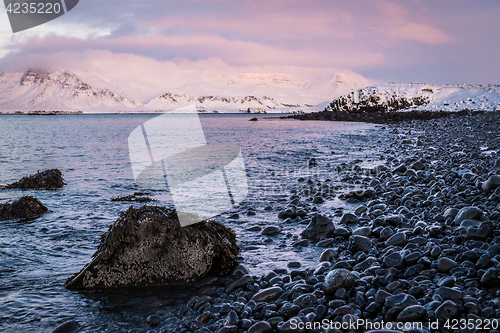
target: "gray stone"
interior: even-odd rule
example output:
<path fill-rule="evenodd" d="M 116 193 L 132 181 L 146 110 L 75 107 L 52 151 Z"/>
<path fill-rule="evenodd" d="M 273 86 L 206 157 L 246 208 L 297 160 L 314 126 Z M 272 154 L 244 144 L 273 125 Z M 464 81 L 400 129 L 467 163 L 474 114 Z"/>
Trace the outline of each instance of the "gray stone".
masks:
<path fill-rule="evenodd" d="M 346 269 L 338 268 L 340 269 L 335 269 L 328 273 L 323 283 L 323 291 L 329 295 L 333 295 L 337 289 L 341 288 L 345 288 L 347 290 L 351 288 L 354 284 L 357 278 L 353 273 Z"/>
<path fill-rule="evenodd" d="M 394 267 L 399 268 L 403 266 L 403 259 L 400 252 L 393 252 L 385 257 L 384 260 L 384 264 L 389 267 Z"/>
<path fill-rule="evenodd" d="M 344 213 L 342 216 L 340 221 L 339 224 L 349 224 L 356 223 L 357 219 L 356 215 L 355 215 L 351 213 Z"/>
<path fill-rule="evenodd" d="M 305 230 L 301 234 L 301 236 L 307 239 L 313 239 L 320 240 L 327 237 L 332 233 L 334 229 L 334 225 L 332 221 L 326 217 L 322 215 L 317 215 L 312 218 L 312 220 Z"/>
<path fill-rule="evenodd" d="M 385 221 L 389 224 L 393 226 L 397 226 L 401 224 L 404 220 L 405 222 L 405 218 L 403 215 L 399 214 L 395 215 L 390 215 L 386 217 Z"/>
<path fill-rule="evenodd" d="M 451 271 L 451 269 L 452 269 L 458 266 L 458 263 L 455 261 L 446 257 L 440 257 L 437 263 L 437 271 L 441 273 L 447 273 Z"/>
<path fill-rule="evenodd" d="M 455 217 L 453 221 L 454 226 L 455 225 L 460 225 L 461 222 L 465 220 L 480 220 L 483 213 L 479 208 L 475 207 L 466 207 L 461 209 L 460 210 Z"/>
<path fill-rule="evenodd" d="M 447 300 L 436 309 L 435 314 L 435 318 L 440 321 L 443 322 L 452 318 L 456 315 L 458 311 L 455 303 L 449 300 Z"/>
<path fill-rule="evenodd" d="M 331 262 L 333 258 L 338 258 L 338 254 L 337 250 L 333 249 L 328 249 L 324 251 L 323 252 L 320 256 L 319 261 L 322 262 Z"/>
<path fill-rule="evenodd" d="M 391 171 L 394 173 L 403 173 L 407 171 L 407 167 L 403 164 L 402 164 L 398 166 Z"/>
<path fill-rule="evenodd" d="M 411 168 L 414 170 L 420 171 L 418 170 L 423 170 L 425 169 L 425 165 L 420 161 L 418 161 L 414 163 Z"/>
<path fill-rule="evenodd" d="M 483 287 L 491 288 L 492 287 L 496 287 L 500 286 L 500 278 L 499 278 L 497 270 L 494 268 L 490 268 L 483 274 L 481 278 L 480 283 Z"/>
<path fill-rule="evenodd" d="M 152 315 L 148 316 L 146 321 L 148 325 L 152 327 L 158 327 L 161 321 L 161 317 L 160 316 L 155 314 L 156 315 Z"/>
<path fill-rule="evenodd" d="M 463 298 L 463 293 L 459 290 L 448 287 L 442 286 L 443 287 L 439 287 L 436 291 L 435 294 L 439 295 L 443 300 L 459 300 Z"/>
<path fill-rule="evenodd" d="M 278 332 L 281 333 L 304 333 L 306 332 L 305 328 L 302 327 L 304 326 L 299 326 L 298 323 L 302 323 L 301 319 L 297 317 L 293 317 L 282 325 Z"/>
<path fill-rule="evenodd" d="M 366 212 L 369 209 L 365 206 L 361 206 L 359 207 L 355 210 L 355 214 L 358 216 L 359 216 Z"/>
<path fill-rule="evenodd" d="M 272 236 L 280 233 L 281 232 L 281 228 L 278 226 L 268 226 L 264 228 L 261 233 L 263 235 Z"/>
<path fill-rule="evenodd" d="M 253 283 L 253 279 L 250 275 L 246 275 L 237 280 L 232 283 L 227 287 L 225 292 L 229 295 L 231 293 L 235 290 L 241 287 L 244 287 L 248 285 Z"/>
<path fill-rule="evenodd" d="M 372 256 L 369 256 L 364 260 L 353 267 L 354 270 L 357 271 L 361 272 L 369 268 L 373 264 L 379 261 L 378 260 L 378 259 Z"/>
<path fill-rule="evenodd" d="M 419 305 L 415 298 L 411 295 L 404 293 L 399 293 L 399 294 L 392 296 L 387 297 L 385 300 L 385 306 L 388 308 L 399 307 L 403 308 L 415 305 Z"/>
<path fill-rule="evenodd" d="M 398 232 L 392 236 L 385 242 L 385 246 L 403 246 L 407 244 L 407 239 L 406 234 L 402 232 Z"/>
<path fill-rule="evenodd" d="M 477 226 L 471 226 L 471 227 L 467 229 L 466 235 L 467 239 L 477 240 L 484 241 L 491 233 L 491 229 L 489 224 L 485 222 L 484 222 Z"/>
<path fill-rule="evenodd" d="M 70 333 L 78 331 L 80 329 L 80 325 L 77 321 L 73 320 L 72 320 L 65 322 L 56 327 L 51 333 Z"/>
<path fill-rule="evenodd" d="M 414 322 L 418 321 L 426 316 L 426 310 L 423 306 L 419 305 L 415 305 L 404 308 L 399 314 L 397 318 L 398 322 Z"/>
<path fill-rule="evenodd" d="M 234 333 L 238 332 L 238 326 L 234 325 L 230 325 L 232 326 L 224 326 L 217 330 L 216 333 Z"/>
<path fill-rule="evenodd" d="M 320 241 L 315 245 L 323 248 L 331 246 L 334 242 L 333 238 L 328 238 Z"/>
<path fill-rule="evenodd" d="M 366 237 L 362 236 L 355 235 L 350 237 L 350 244 L 351 248 L 356 249 L 358 249 L 366 253 L 370 251 L 372 247 L 372 245 L 370 239 Z"/>
<path fill-rule="evenodd" d="M 247 333 L 271 333 L 274 331 L 273 330 L 270 324 L 266 321 L 262 321 L 256 323 L 248 329 Z"/>
<path fill-rule="evenodd" d="M 489 193 L 494 190 L 498 187 L 500 186 L 500 175 L 491 175 L 487 181 L 483 183 L 481 188 L 484 192 Z"/>
<path fill-rule="evenodd" d="M 283 293 L 283 289 L 280 287 L 277 286 L 269 288 L 260 291 L 251 298 L 256 302 L 269 302 L 275 300 Z"/>
<path fill-rule="evenodd" d="M 457 208 L 449 208 L 444 212 L 443 217 L 448 218 L 446 217 L 455 218 L 458 213 L 459 213 L 459 209 Z"/>

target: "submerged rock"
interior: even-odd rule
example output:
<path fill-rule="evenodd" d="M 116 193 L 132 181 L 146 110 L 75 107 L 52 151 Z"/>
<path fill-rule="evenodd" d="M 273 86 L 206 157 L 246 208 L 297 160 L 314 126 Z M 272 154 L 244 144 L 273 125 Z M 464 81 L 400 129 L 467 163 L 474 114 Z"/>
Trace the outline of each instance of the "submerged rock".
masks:
<path fill-rule="evenodd" d="M 54 189 L 61 188 L 65 185 L 62 172 L 57 169 L 50 169 L 42 172 L 38 172 L 34 175 L 30 176 L 25 176 L 20 180 L 4 187 L 4 188 L 9 189 L 20 189 L 24 190 L 33 189 Z"/>
<path fill-rule="evenodd" d="M 32 219 L 37 217 L 48 211 L 47 207 L 46 207 L 37 199 L 31 196 L 24 196 L 19 199 L 12 202 L 8 202 L 4 204 L 0 204 L 0 221 L 6 220 L 21 219 Z"/>
<path fill-rule="evenodd" d="M 155 286 L 159 285 L 192 283 L 210 272 L 227 274 L 238 264 L 236 257 L 239 252 L 234 232 L 217 222 L 207 221 L 181 228 L 175 211 L 155 206 L 144 206 L 140 208 L 131 207 L 125 212 L 118 219 L 101 238 L 101 242 L 96 252 L 93 256 L 93 261 L 72 277 L 66 283 L 66 287 L 70 289 L 79 288 L 97 288 Z"/>

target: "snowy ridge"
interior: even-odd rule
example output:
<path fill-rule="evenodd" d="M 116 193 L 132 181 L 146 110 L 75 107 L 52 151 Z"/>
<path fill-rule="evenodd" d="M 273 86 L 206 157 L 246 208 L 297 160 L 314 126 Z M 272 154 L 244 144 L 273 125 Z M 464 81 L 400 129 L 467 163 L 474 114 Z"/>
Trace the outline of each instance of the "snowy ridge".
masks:
<path fill-rule="evenodd" d="M 118 73 L 89 72 L 85 71 L 70 72 L 65 70 L 43 71 L 29 69 L 24 72 L 10 72 L 0 73 L 0 112 L 44 110 L 53 110 L 95 112 L 115 112 L 168 111 L 194 103 L 198 109 L 207 111 L 236 112 L 250 108 L 254 112 L 289 112 L 299 108 L 307 112 L 317 110 L 313 106 L 359 88 L 369 85 L 369 81 L 360 75 L 352 72 L 323 74 L 318 77 L 306 80 L 279 73 L 246 73 L 226 74 L 207 72 L 197 76 L 181 75 L 166 77 L 164 81 L 152 83 L 147 76 L 135 77 L 135 81 Z"/>
<path fill-rule="evenodd" d="M 462 84 L 452 85 L 435 85 L 420 83 L 399 84 L 393 83 L 388 83 L 359 89 L 338 98 L 331 102 L 327 109 L 330 110 L 353 111 L 364 111 L 368 112 L 381 111 L 410 111 L 414 110 L 423 111 L 447 111 L 452 112 L 468 109 L 472 111 L 491 111 L 500 110 L 500 85 L 466 85 Z"/>

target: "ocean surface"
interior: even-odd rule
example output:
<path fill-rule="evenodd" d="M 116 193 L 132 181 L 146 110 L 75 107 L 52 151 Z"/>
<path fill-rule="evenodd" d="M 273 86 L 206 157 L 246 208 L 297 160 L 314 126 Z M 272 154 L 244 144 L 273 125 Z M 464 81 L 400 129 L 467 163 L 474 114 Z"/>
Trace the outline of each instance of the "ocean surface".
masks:
<path fill-rule="evenodd" d="M 84 326 L 81 332 L 127 332 L 131 328 L 146 328 L 145 317 L 160 310 L 164 312 L 187 300 L 193 292 L 189 287 L 169 289 L 81 292 L 69 291 L 64 288 L 65 280 L 89 262 L 102 234 L 130 205 L 139 206 L 144 204 L 109 201 L 112 197 L 129 195 L 141 190 L 135 183 L 129 157 L 128 136 L 137 127 L 158 114 L 85 114 L 48 116 L 0 115 L 0 184 L 6 184 L 45 169 L 57 168 L 62 171 L 67 184 L 63 189 L 51 191 L 34 191 L 0 190 L 0 204 L 27 195 L 33 195 L 49 208 L 49 212 L 33 221 L 0 221 L 0 332 L 49 332 L 60 323 L 74 319 Z M 304 267 L 315 267 L 322 249 L 312 246 L 297 249 L 291 246 L 306 225 L 286 225 L 277 215 L 300 185 L 299 178 L 330 179 L 339 185 L 341 176 L 334 171 L 337 165 L 359 158 L 364 166 L 377 165 L 380 154 L 376 141 L 386 132 L 377 125 L 361 123 L 301 121 L 257 114 L 258 121 L 248 121 L 257 115 L 215 114 L 199 115 L 207 142 L 232 142 L 240 145 L 245 163 L 249 190 L 248 196 L 238 207 L 215 218 L 233 229 L 237 234 L 241 250 L 240 259 L 255 276 L 276 268 L 287 268 L 288 262 L 297 261 Z M 352 210 L 351 206 L 336 198 L 330 198 L 316 209 L 332 217 L 336 208 Z M 253 226 L 265 227 L 278 224 L 284 230 L 281 234 L 271 237 L 247 229 Z M 153 204 L 174 207 L 168 192 L 151 190 L 149 196 L 158 200 Z M 308 162 L 312 158 L 316 158 L 317 166 L 311 167 Z M 247 217 L 249 209 L 257 213 Z M 237 212 L 240 218 L 228 218 Z M 263 210 L 270 205 L 274 210 Z"/>

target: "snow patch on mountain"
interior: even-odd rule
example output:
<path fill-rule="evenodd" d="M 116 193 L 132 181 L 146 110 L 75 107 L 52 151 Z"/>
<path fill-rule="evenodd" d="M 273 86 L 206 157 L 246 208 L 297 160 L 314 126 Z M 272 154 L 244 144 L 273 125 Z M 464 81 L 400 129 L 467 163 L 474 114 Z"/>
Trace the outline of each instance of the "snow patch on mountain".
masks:
<path fill-rule="evenodd" d="M 395 83 L 389 83 L 380 85 L 371 86 L 355 90 L 332 101 L 327 109 L 331 110 L 352 111 L 364 111 L 368 112 L 379 111 L 444 111 L 453 112 L 468 109 L 472 111 L 491 111 L 500 110 L 500 85 L 467 85 L 463 84 L 449 85 L 436 85 L 420 83 L 399 84 Z"/>

